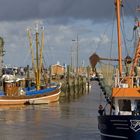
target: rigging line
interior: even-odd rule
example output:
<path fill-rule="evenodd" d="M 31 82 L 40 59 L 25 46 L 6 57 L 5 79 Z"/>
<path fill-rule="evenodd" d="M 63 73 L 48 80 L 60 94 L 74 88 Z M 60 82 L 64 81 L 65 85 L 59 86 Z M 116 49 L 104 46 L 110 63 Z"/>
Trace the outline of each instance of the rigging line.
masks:
<path fill-rule="evenodd" d="M 129 12 L 134 13 L 135 13 L 135 14 L 133 14 L 134 19 L 136 16 L 136 11 L 131 7 L 127 0 L 122 0 L 126 2 L 126 4 L 124 5 L 128 6 L 128 9 L 132 11 Z"/>
<path fill-rule="evenodd" d="M 103 65 L 109 65 L 109 64 L 105 63 L 101 61 L 99 63 Z M 113 66 L 116 66 L 110 63 L 110 67 L 111 66 L 115 67 Z"/>
<path fill-rule="evenodd" d="M 111 36 L 111 43 L 110 52 L 110 56 L 109 56 L 111 60 L 112 56 L 111 56 L 113 45 L 113 39 L 114 31 L 115 19 L 115 14 L 114 12 L 113 21 L 112 29 Z"/>
<path fill-rule="evenodd" d="M 132 42 L 134 39 L 134 29 L 133 31 L 132 38 L 131 39 L 127 39 L 127 38 L 125 39 L 129 42 Z"/>
<path fill-rule="evenodd" d="M 102 40 L 100 40 L 96 45 L 96 47 L 95 52 L 99 50 Z M 104 33 L 103 31 L 103 35 L 105 35 L 107 31 L 110 26 L 108 25 L 112 24 L 112 23 L 107 24 L 107 28 L 106 26 Z M 113 18 L 113 23 L 114 24 L 115 19 L 115 12 L 113 12 L 112 20 Z M 113 45 L 111 45 L 110 53 L 112 50 Z M 110 42 L 113 44 L 113 41 Z M 113 24 L 113 27 L 115 26 Z M 112 38 L 113 38 L 113 37 L 112 36 Z M 111 58 L 111 55 L 110 56 Z"/>
<path fill-rule="evenodd" d="M 112 56 L 113 44 L 114 31 L 115 21 L 115 13 L 114 11 L 113 17 L 113 21 L 111 35 L 111 44 L 109 57 L 111 60 Z M 109 66 L 108 70 L 108 74 L 109 76 L 109 72 L 111 68 Z M 110 60 L 108 64 L 109 64 L 110 66 L 111 62 Z M 109 70 L 109 68 L 110 68 L 110 69 Z"/>
<path fill-rule="evenodd" d="M 134 30 L 133 31 L 133 38 L 130 40 L 126 40 L 129 41 L 131 44 L 131 47 L 130 45 L 129 47 L 130 51 L 130 55 L 133 56 L 135 48 L 133 47 L 132 46 L 136 46 L 135 43 L 136 45 L 136 39 L 135 41 L 136 35 L 136 34 Z"/>
<path fill-rule="evenodd" d="M 44 57 L 45 56 L 44 51 L 42 53 L 42 58 L 39 58 L 43 60 L 42 66 L 44 64 L 47 68 L 47 64 Z M 41 45 L 39 42 L 39 47 L 40 49 Z M 44 48 L 43 50 L 46 50 L 45 49 L 45 45 Z"/>
<path fill-rule="evenodd" d="M 132 39 L 127 39 L 127 37 L 126 37 L 126 30 L 125 30 L 125 26 L 124 26 L 124 17 L 125 17 L 125 14 L 124 13 L 125 13 L 125 11 L 124 8 L 122 7 L 123 10 L 122 10 L 122 22 L 123 22 L 124 35 L 125 35 L 125 38 L 127 41 L 133 41 L 134 38 L 134 32 L 133 32 L 133 34 L 132 34 Z M 133 31 L 135 31 L 133 30 Z M 126 42 L 126 41 L 125 42 Z"/>
<path fill-rule="evenodd" d="M 23 64 L 25 64 L 30 61 L 28 61 L 30 57 L 30 52 L 28 50 L 27 53 L 23 61 Z"/>
<path fill-rule="evenodd" d="M 121 25 L 122 34 L 124 45 L 125 49 L 127 54 L 125 55 L 129 55 L 127 46 L 125 38 L 127 38 L 125 36 L 125 32 L 122 26 L 122 23 Z"/>
<path fill-rule="evenodd" d="M 128 55 L 129 55 L 127 46 L 126 41 L 126 35 L 124 21 L 124 8 L 122 6 L 122 13 L 121 11 L 122 17 L 122 22 L 121 27 L 123 38 L 124 44 L 127 54 Z"/>
<path fill-rule="evenodd" d="M 138 39 L 135 39 L 134 43 L 133 41 L 133 47 L 134 45 L 132 53 L 133 58 L 134 58 L 136 46 L 136 42 L 138 42 L 136 40 Z M 136 38 L 136 33 L 136 31 L 134 31 L 134 38 Z"/>
<path fill-rule="evenodd" d="M 100 39 L 100 40 L 97 44 L 95 51 L 95 53 L 98 49 L 99 51 L 100 44 L 101 46 L 102 40 L 101 39 L 102 39 L 100 35 Z M 104 36 L 105 35 L 107 31 L 110 26 L 108 26 L 112 23 L 109 23 L 105 26 L 107 26 L 104 31 L 102 35 Z"/>
<path fill-rule="evenodd" d="M 54 48 L 52 44 L 50 42 L 47 36 L 46 39 L 48 43 L 47 42 L 48 50 L 47 52 L 46 50 L 46 54 L 48 57 L 48 59 L 51 58 L 50 62 L 52 63 L 55 62 L 55 56 L 53 52 L 52 51 Z M 50 38 L 50 40 L 51 40 L 51 39 Z M 49 64 L 49 63 L 48 62 L 48 64 Z"/>
<path fill-rule="evenodd" d="M 47 69 L 47 64 L 43 55 L 43 61 L 44 67 L 46 67 Z"/>
<path fill-rule="evenodd" d="M 32 68 L 33 66 L 32 62 L 29 62 L 28 60 L 31 56 L 31 50 L 29 49 L 28 48 L 27 55 L 24 60 L 23 63 L 27 62 L 28 61 L 31 65 Z M 35 44 L 34 39 L 33 38 L 32 45 L 34 48 Z M 26 46 L 29 46 L 27 43 Z M 33 61 L 36 59 L 35 57 Z M 33 51 L 34 51 L 34 50 L 33 49 Z"/>
<path fill-rule="evenodd" d="M 135 37 L 134 46 L 135 50 L 137 48 L 137 44 L 139 39 L 139 32 L 137 31 L 135 31 Z"/>

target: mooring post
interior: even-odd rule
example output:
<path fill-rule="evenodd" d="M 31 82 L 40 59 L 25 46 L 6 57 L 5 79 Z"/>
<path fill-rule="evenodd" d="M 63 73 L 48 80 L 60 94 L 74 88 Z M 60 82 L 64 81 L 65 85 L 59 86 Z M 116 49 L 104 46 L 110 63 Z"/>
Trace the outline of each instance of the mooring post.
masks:
<path fill-rule="evenodd" d="M 52 69 L 50 65 L 49 70 L 49 80 L 48 81 L 49 85 L 51 85 L 52 79 Z"/>
<path fill-rule="evenodd" d="M 67 69 L 67 88 L 68 94 L 68 98 L 70 98 L 70 66 L 68 64 Z"/>
<path fill-rule="evenodd" d="M 84 84 L 83 77 L 82 75 L 81 80 L 82 90 L 82 94 L 84 94 Z"/>
<path fill-rule="evenodd" d="M 88 87 L 88 91 L 89 93 L 90 82 L 89 84 L 89 79 L 90 71 L 90 67 L 88 65 L 87 70 L 87 81 Z"/>
<path fill-rule="evenodd" d="M 73 94 L 75 99 L 76 88 L 75 90 L 76 87 L 75 84 L 75 77 L 73 77 Z"/>
<path fill-rule="evenodd" d="M 77 77 L 77 92 L 79 95 L 79 91 L 80 87 L 79 89 L 80 84 L 79 79 L 79 74 Z"/>

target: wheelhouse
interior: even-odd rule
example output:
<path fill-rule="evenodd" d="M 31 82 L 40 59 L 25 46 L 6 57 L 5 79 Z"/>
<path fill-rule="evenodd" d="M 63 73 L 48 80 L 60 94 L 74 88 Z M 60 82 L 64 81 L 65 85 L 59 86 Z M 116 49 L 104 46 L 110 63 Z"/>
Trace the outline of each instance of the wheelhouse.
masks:
<path fill-rule="evenodd" d="M 132 114 L 136 115 L 140 114 L 140 89 L 138 88 L 113 88 L 113 96 L 112 94 L 113 101 L 115 108 L 115 115 L 134 115 Z"/>

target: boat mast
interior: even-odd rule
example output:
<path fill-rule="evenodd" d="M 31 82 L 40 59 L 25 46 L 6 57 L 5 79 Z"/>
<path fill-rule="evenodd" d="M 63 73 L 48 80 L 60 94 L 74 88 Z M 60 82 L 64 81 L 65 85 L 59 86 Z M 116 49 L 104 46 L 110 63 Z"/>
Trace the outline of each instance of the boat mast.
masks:
<path fill-rule="evenodd" d="M 41 77 L 41 71 L 43 67 L 43 56 L 44 42 L 44 26 L 41 27 L 42 31 L 41 36 L 41 41 L 40 54 L 39 58 L 40 58 L 39 70 L 39 74 L 40 76 L 38 77 Z"/>
<path fill-rule="evenodd" d="M 119 72 L 121 78 L 122 75 L 122 50 L 121 46 L 122 48 L 121 39 L 121 30 L 120 23 L 121 25 L 120 18 L 120 12 L 121 0 L 116 0 L 115 5 L 116 5 L 116 9 L 117 23 L 117 28 L 118 42 L 118 58 L 119 62 L 118 60 L 119 68 Z"/>
<path fill-rule="evenodd" d="M 43 56 L 44 42 L 44 26 L 42 26 L 41 29 L 42 33 L 41 31 L 41 44 L 39 54 L 40 52 L 39 57 L 39 61 L 40 59 L 39 64 L 39 76 L 41 82 L 41 73 L 44 79 L 44 82 L 47 82 L 47 78 L 46 78 L 43 64 Z"/>
<path fill-rule="evenodd" d="M 34 58 L 33 44 L 31 35 L 30 30 L 30 29 L 27 30 L 27 34 L 29 39 L 29 43 L 32 57 L 32 66 L 34 70 L 35 77 L 36 87 L 37 90 L 40 90 L 41 78 L 41 72 L 43 64 L 43 60 L 41 59 L 43 59 L 43 55 L 44 41 L 44 26 L 40 28 L 42 29 L 40 31 L 39 26 L 40 25 L 36 24 L 36 29 L 35 27 L 36 34 L 35 32 L 35 37 L 36 45 L 35 43 L 36 47 L 36 59 L 34 59 L 35 57 Z M 41 31 L 41 47 L 40 45 L 40 41 L 39 34 Z M 35 61 L 37 62 L 34 62 Z"/>
<path fill-rule="evenodd" d="M 30 31 L 32 30 L 28 29 L 27 30 L 27 35 L 29 39 L 29 44 L 32 58 L 32 67 L 34 71 L 35 76 L 36 74 L 36 67 L 34 62 L 34 58 L 33 45 L 31 33 Z"/>
<path fill-rule="evenodd" d="M 40 88 L 40 74 L 39 61 L 39 51 L 38 53 L 39 49 L 39 37 L 38 39 L 39 35 L 39 30 L 38 32 L 39 28 L 38 30 L 38 25 L 36 25 L 36 66 L 37 70 L 36 77 L 36 82 L 37 90 L 41 89 Z"/>

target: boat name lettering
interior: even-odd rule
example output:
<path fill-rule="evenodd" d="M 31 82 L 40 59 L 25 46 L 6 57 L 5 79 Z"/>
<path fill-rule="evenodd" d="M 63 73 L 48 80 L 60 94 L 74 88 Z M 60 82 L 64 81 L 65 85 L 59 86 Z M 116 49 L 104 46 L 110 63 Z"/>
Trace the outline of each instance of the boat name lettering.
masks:
<path fill-rule="evenodd" d="M 130 128 L 136 132 L 140 130 L 140 120 L 130 120 L 131 124 Z"/>

